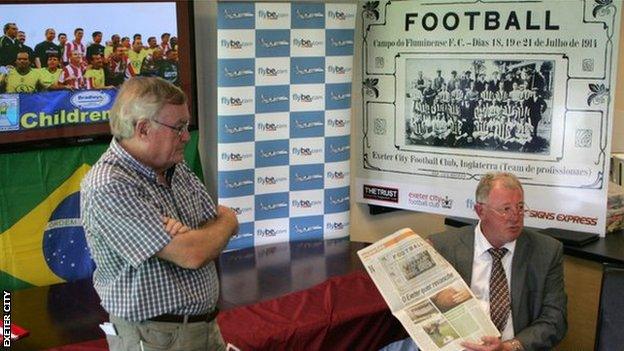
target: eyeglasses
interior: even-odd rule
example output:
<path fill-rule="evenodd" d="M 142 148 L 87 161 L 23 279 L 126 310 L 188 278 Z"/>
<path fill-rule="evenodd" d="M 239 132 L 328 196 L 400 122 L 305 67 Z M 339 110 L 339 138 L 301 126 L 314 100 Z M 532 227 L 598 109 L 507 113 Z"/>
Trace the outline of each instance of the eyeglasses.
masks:
<path fill-rule="evenodd" d="M 478 203 L 484 206 L 487 206 L 498 215 L 505 218 L 509 218 L 515 215 L 524 215 L 525 211 L 529 210 L 528 206 L 523 202 L 518 203 L 514 206 L 510 205 L 499 208 L 495 208 L 490 206 L 486 203 L 482 203 Z"/>
<path fill-rule="evenodd" d="M 190 121 L 186 121 L 183 125 L 179 126 L 178 127 L 169 125 L 156 120 L 153 120 L 155 123 L 168 128 L 176 132 L 178 137 L 180 137 L 183 133 L 188 132 L 189 132 L 189 127 Z"/>

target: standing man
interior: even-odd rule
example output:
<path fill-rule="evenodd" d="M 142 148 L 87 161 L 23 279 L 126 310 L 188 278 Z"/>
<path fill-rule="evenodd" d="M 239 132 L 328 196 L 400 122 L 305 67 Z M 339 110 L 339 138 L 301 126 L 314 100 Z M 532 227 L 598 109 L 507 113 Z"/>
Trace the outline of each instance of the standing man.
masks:
<path fill-rule="evenodd" d="M 33 49 L 27 45 L 25 44 L 26 40 L 26 36 L 25 32 L 22 31 L 18 31 L 17 39 L 18 45 L 18 52 L 28 52 L 32 67 L 35 68 L 35 54 Z"/>
<path fill-rule="evenodd" d="M 215 318 L 219 287 L 217 272 L 214 263 L 232 235 L 239 230 L 235 212 L 225 206 L 215 206 L 205 187 L 184 162 L 184 147 L 190 138 L 188 127 L 190 116 L 184 92 L 159 78 L 136 77 L 124 83 L 110 112 L 111 131 L 114 137 L 108 149 L 85 177 L 81 185 L 81 216 L 90 250 L 97 267 L 93 275 L 94 285 L 118 335 L 106 335 L 110 350 L 166 349 L 171 350 L 226 350 Z"/>
<path fill-rule="evenodd" d="M 91 63 L 90 60 L 93 56 L 94 55 L 100 55 L 104 58 L 104 54 L 105 48 L 101 43 L 103 36 L 102 32 L 100 31 L 94 31 L 92 34 L 92 38 L 93 42 L 87 47 L 86 52 L 86 57 L 88 62 Z"/>
<path fill-rule="evenodd" d="M 55 30 L 52 28 L 48 28 L 45 32 L 45 40 L 41 42 L 36 45 L 34 50 L 35 56 L 35 66 L 38 68 L 46 68 L 47 66 L 48 57 L 51 55 L 56 57 L 60 57 L 61 51 L 58 45 L 53 42 L 55 38 L 56 34 Z"/>
<path fill-rule="evenodd" d="M 136 75 L 137 75 L 128 57 L 127 49 L 124 45 L 119 45 L 114 48 L 114 52 L 110 55 L 109 61 L 106 67 L 107 72 L 106 73 L 107 85 L 120 86 L 125 81 Z"/>
<path fill-rule="evenodd" d="M 63 62 L 69 62 L 74 52 L 79 53 L 83 61 L 81 63 L 83 71 L 87 67 L 86 59 L 86 46 L 82 43 L 82 39 L 84 35 L 84 30 L 81 28 L 75 28 L 74 32 L 75 39 L 71 42 L 65 43 L 65 46 L 63 54 Z"/>
<path fill-rule="evenodd" d="M 547 110 L 547 105 L 543 98 L 537 93 L 537 89 L 535 87 L 529 99 L 525 100 L 525 104 L 528 108 L 528 116 L 533 127 L 532 137 L 537 137 L 539 123 L 542 119 L 542 114 Z"/>
<path fill-rule="evenodd" d="M 132 49 L 128 51 L 128 58 L 129 58 L 134 70 L 137 74 L 141 72 L 141 68 L 143 61 L 148 54 L 146 49 L 144 49 L 142 42 L 140 39 L 133 41 Z"/>
<path fill-rule="evenodd" d="M 163 51 L 163 55 L 166 55 L 169 50 L 171 50 L 171 47 L 169 42 L 170 38 L 170 33 L 163 33 L 161 36 L 161 43 L 159 47 Z"/>
<path fill-rule="evenodd" d="M 65 48 L 65 45 L 67 41 L 67 37 L 66 33 L 62 33 L 62 32 L 58 34 L 57 38 L 59 43 L 58 45 L 60 49 L 61 59 L 61 61 L 62 65 L 66 65 L 68 63 L 64 61 L 63 60 Z"/>
<path fill-rule="evenodd" d="M 148 56 L 152 55 L 153 51 L 158 48 L 157 40 L 156 37 L 152 36 L 150 37 L 149 37 L 147 42 L 148 46 L 146 50 Z"/>
<path fill-rule="evenodd" d="M 119 35 L 114 33 L 111 37 L 111 41 L 106 44 L 104 54 L 105 58 L 106 63 L 111 55 L 113 54 L 114 48 L 115 47 L 121 44 L 121 39 Z"/>
<path fill-rule="evenodd" d="M 0 39 L 0 66 L 11 66 L 15 63 L 19 47 L 17 39 L 18 26 L 14 23 L 10 22 L 5 24 L 3 28 L 4 34 Z"/>
<path fill-rule="evenodd" d="M 524 228 L 524 212 L 526 208 L 522 185 L 516 177 L 509 173 L 491 173 L 483 176 L 477 187 L 475 210 L 480 220 L 477 226 L 469 226 L 460 230 L 430 236 L 433 245 L 455 268 L 482 304 L 503 337 L 483 337 L 483 345 L 465 343 L 461 345 L 469 350 L 534 350 L 551 349 L 564 338 L 567 328 L 567 298 L 564 290 L 563 271 L 563 249 L 561 243 L 549 237 Z"/>

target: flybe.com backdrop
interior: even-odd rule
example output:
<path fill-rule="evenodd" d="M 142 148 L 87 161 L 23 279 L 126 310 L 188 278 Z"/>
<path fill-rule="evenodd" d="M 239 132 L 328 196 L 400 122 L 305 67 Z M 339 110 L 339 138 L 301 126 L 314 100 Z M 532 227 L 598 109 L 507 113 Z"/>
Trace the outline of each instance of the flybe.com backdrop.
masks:
<path fill-rule="evenodd" d="M 239 214 L 240 232 L 229 243 L 228 250 L 273 242 L 344 237 L 348 235 L 349 217 L 349 175 L 351 88 L 353 63 L 353 43 L 356 6 L 352 4 L 294 3 L 228 3 L 218 4 L 218 181 L 219 203 L 232 207 Z"/>

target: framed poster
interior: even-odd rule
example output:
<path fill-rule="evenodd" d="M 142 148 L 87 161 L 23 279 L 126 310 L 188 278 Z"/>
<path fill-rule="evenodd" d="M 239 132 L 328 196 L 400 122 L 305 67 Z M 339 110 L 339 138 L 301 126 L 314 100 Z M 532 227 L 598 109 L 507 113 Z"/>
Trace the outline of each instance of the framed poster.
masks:
<path fill-rule="evenodd" d="M 364 2 L 362 9 L 362 105 L 356 156 L 358 164 L 355 192 L 358 202 L 464 217 L 474 217 L 474 191 L 481 175 L 493 171 L 512 172 L 524 183 L 528 209 L 525 214 L 525 224 L 534 227 L 558 227 L 604 234 L 609 160 L 621 8 L 621 2 L 584 0 L 572 1 L 420 1 Z"/>

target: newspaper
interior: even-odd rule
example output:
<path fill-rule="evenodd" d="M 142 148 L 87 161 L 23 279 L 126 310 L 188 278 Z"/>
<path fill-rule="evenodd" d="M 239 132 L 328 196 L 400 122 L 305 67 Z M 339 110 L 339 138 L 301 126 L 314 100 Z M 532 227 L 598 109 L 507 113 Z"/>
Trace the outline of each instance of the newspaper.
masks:
<path fill-rule="evenodd" d="M 500 334 L 469 288 L 454 268 L 427 242 L 409 228 L 405 228 L 359 251 L 358 254 L 369 274 L 394 315 L 403 325 L 410 336 L 421 350 L 459 351 L 465 349 L 459 345 L 464 341 L 479 343 L 482 336 L 500 336 Z"/>

